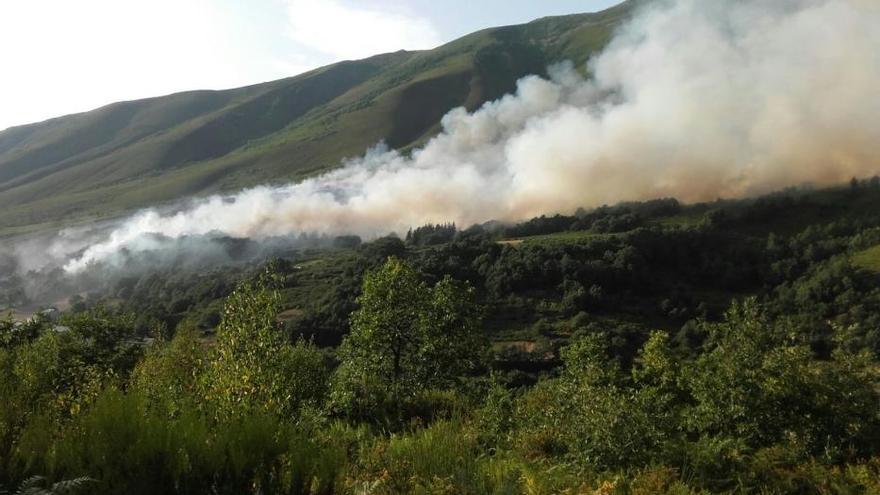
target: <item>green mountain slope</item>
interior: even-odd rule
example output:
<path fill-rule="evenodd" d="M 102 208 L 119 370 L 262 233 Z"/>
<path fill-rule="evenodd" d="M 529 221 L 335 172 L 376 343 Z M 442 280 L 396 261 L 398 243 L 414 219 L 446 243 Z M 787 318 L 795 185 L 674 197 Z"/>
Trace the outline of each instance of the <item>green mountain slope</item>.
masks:
<path fill-rule="evenodd" d="M 634 0 L 599 13 L 546 18 L 522 25 L 483 30 L 429 51 L 389 53 L 357 61 L 340 62 L 296 77 L 227 91 L 198 91 L 110 105 L 96 110 L 0 132 L 0 233 L 6 235 L 42 229 L 196 195 L 235 190 L 259 184 L 299 179 L 337 166 L 342 158 L 361 154 L 368 147 L 383 139 L 395 149 L 418 145 L 439 130 L 440 117 L 457 105 L 473 109 L 514 89 L 516 80 L 524 75 L 543 72 L 550 63 L 568 59 L 580 64 L 607 43 L 614 28 L 631 12 Z"/>

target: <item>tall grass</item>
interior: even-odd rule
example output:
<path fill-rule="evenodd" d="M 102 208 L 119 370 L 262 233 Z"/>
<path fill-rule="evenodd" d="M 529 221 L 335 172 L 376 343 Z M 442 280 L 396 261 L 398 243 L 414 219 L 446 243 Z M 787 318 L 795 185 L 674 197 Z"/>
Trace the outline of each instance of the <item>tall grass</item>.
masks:
<path fill-rule="evenodd" d="M 38 473 L 46 473 L 54 479 L 88 476 L 99 480 L 89 493 L 147 495 L 171 493 L 190 494 L 209 493 L 218 494 L 265 493 L 294 494 L 334 494 L 346 460 L 345 452 L 315 441 L 306 433 L 280 418 L 270 415 L 254 415 L 213 424 L 197 410 L 186 410 L 173 419 L 148 409 L 138 395 L 111 390 L 103 393 L 88 411 L 75 418 L 60 432 L 50 432 L 47 421 L 34 420 L 24 429 L 17 453 L 20 479 Z"/>

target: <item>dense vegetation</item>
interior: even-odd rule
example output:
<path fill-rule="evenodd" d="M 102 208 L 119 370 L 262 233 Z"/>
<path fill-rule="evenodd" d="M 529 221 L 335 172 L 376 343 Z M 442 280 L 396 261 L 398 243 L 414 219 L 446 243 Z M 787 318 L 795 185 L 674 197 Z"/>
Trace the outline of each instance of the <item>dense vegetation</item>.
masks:
<path fill-rule="evenodd" d="M 786 191 L 758 199 L 684 206 L 673 200 L 626 204 L 535 219 L 513 226 L 485 225 L 459 231 L 449 224 L 413 229 L 404 241 L 393 236 L 366 243 L 343 237 L 328 248 L 305 250 L 258 265 L 128 274 L 81 296 L 57 322 L 42 316 L 23 323 L 0 321 L 0 484 L 11 490 L 28 483 L 48 488 L 61 481 L 90 493 L 784 493 L 877 493 L 880 489 L 880 278 L 876 262 L 880 235 L 880 181 L 872 180 L 824 191 Z"/>

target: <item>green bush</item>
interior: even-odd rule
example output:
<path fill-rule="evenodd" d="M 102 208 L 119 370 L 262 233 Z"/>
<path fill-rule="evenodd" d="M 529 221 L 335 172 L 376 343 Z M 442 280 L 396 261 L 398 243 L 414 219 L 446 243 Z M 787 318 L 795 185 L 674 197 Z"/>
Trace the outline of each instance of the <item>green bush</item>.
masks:
<path fill-rule="evenodd" d="M 655 420 L 663 410 L 650 399 L 654 396 L 641 393 L 630 385 L 616 363 L 607 357 L 607 349 L 601 337 L 593 335 L 578 339 L 563 351 L 564 370 L 559 378 L 544 380 L 526 393 L 519 401 L 514 421 L 517 426 L 517 443 L 521 451 L 530 456 L 539 457 L 565 456 L 583 465 L 601 469 L 643 465 L 650 461 L 668 433 L 663 430 L 664 423 Z"/>
<path fill-rule="evenodd" d="M 733 306 L 723 323 L 709 325 L 709 351 L 699 357 L 685 372 L 688 390 L 695 404 L 687 410 L 687 424 L 700 435 L 739 438 L 752 448 L 766 447 L 783 442 L 809 455 L 823 456 L 833 460 L 849 459 L 868 452 L 880 436 L 878 412 L 879 396 L 868 366 L 870 361 L 848 359 L 846 354 L 838 354 L 838 359 L 823 362 L 814 359 L 809 348 L 800 341 L 797 329 L 784 321 L 772 321 L 761 310 L 754 300 Z"/>
<path fill-rule="evenodd" d="M 353 488 L 379 494 L 397 494 L 402 493 L 425 494 L 448 493 L 481 495 L 523 493 L 521 463 L 505 459 L 487 457 L 481 448 L 475 431 L 462 422 L 442 420 L 434 423 L 428 427 L 408 433 L 392 435 L 389 440 L 379 440 L 361 459 L 363 472 Z"/>

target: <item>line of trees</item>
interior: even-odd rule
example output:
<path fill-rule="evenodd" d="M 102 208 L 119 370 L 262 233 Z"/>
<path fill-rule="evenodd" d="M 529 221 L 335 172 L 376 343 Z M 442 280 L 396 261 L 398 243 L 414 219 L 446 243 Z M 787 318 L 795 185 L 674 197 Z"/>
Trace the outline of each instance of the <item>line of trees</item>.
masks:
<path fill-rule="evenodd" d="M 775 317 L 754 298 L 733 305 L 720 321 L 697 324 L 704 337 L 699 352 L 683 355 L 666 332 L 653 332 L 628 364 L 615 357 L 607 333 L 578 333 L 562 350 L 562 368 L 528 388 L 509 388 L 501 375 L 489 373 L 488 345 L 480 326 L 483 311 L 470 284 L 446 277 L 430 284 L 410 263 L 391 257 L 365 276 L 350 332 L 335 354 L 284 333 L 278 323 L 280 277 L 271 271 L 242 282 L 227 299 L 215 340 L 207 342 L 194 330 L 180 329 L 173 339 L 144 348 L 131 340 L 135 327 L 132 317 L 102 309 L 64 317 L 65 329 L 35 320 L 24 328 L 5 323 L 0 328 L 0 386 L 5 400 L 0 405 L 0 481 L 14 487 L 37 474 L 97 493 L 553 493 L 565 490 L 670 493 L 761 489 L 786 492 L 808 490 L 828 482 L 857 491 L 879 488 L 880 397 L 874 354 L 846 346 L 848 329 L 835 327 L 829 356 L 817 357 L 808 335 L 796 320 Z"/>
<path fill-rule="evenodd" d="M 73 490 L 96 494 L 385 493 L 872 493 L 880 491 L 880 287 L 876 274 L 852 264 L 850 256 L 880 243 L 880 223 L 870 208 L 880 197 L 861 187 L 806 196 L 784 195 L 735 204 L 719 203 L 684 225 L 659 223 L 646 206 L 631 205 L 612 216 L 638 215 L 647 223 L 622 233 L 509 245 L 497 243 L 497 233 L 472 228 L 437 246 L 427 246 L 391 237 L 334 248 L 308 261 L 276 259 L 257 273 L 246 271 L 158 274 L 121 281 L 112 295 L 120 304 L 104 307 L 91 295 L 58 321 L 0 322 L 0 491 Z M 511 359 L 488 343 L 499 336 L 534 345 Z M 302 318 L 281 324 L 280 311 L 302 307 Z M 665 213 L 677 206 L 659 201 L 653 206 Z"/>

